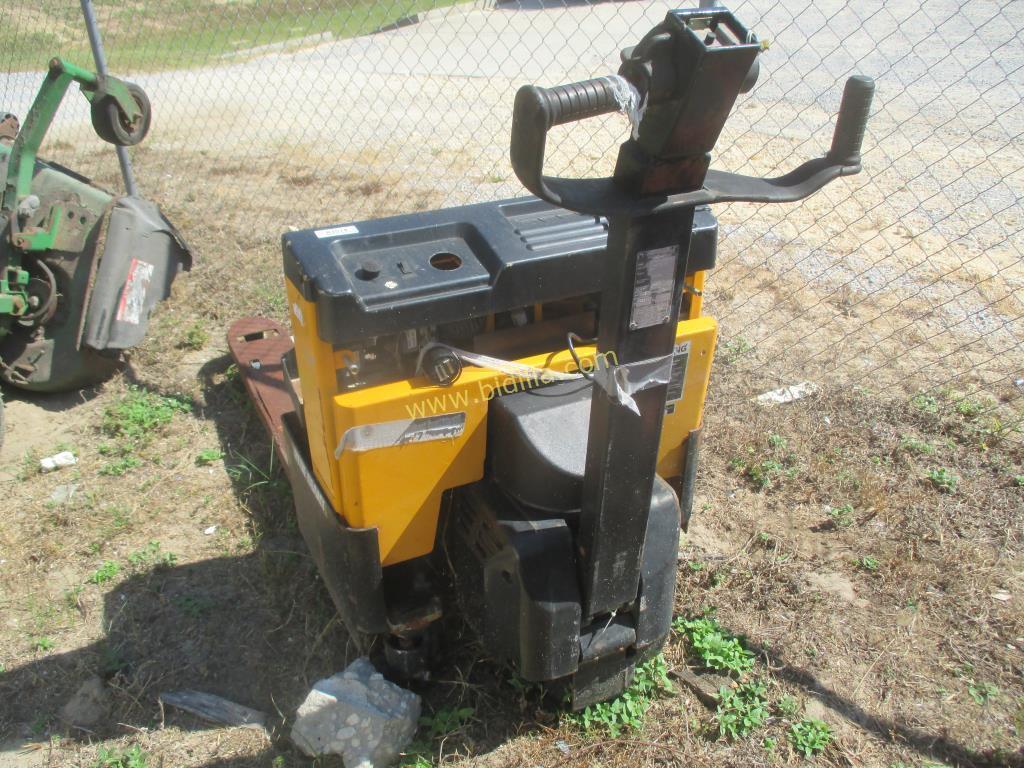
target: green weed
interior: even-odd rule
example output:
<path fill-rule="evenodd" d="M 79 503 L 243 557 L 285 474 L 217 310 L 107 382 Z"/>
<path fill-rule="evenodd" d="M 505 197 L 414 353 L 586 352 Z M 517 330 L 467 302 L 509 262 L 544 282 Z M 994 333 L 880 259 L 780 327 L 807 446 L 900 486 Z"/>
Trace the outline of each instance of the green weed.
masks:
<path fill-rule="evenodd" d="M 814 719 L 805 719 L 791 725 L 787 736 L 794 749 L 809 758 L 823 751 L 832 742 L 832 734 L 831 727 L 825 722 Z"/>
<path fill-rule="evenodd" d="M 719 703 L 716 710 L 715 718 L 720 736 L 733 740 L 744 737 L 762 726 L 769 716 L 768 703 L 765 684 L 758 681 L 751 681 L 740 685 L 734 689 L 722 687 L 719 693 Z"/>
<path fill-rule="evenodd" d="M 433 715 L 420 717 L 419 725 L 427 729 L 427 737 L 433 739 L 451 735 L 465 727 L 471 720 L 476 710 L 470 707 L 437 710 Z"/>
<path fill-rule="evenodd" d="M 99 474 L 109 476 L 123 476 L 132 469 L 142 465 L 142 461 L 132 456 L 126 456 L 112 462 L 108 462 L 100 467 Z"/>
<path fill-rule="evenodd" d="M 129 564 L 137 569 L 148 565 L 152 563 L 159 566 L 172 566 L 176 561 L 176 557 L 173 553 L 161 551 L 161 546 L 159 541 L 150 541 L 145 548 L 129 554 L 128 559 Z"/>
<path fill-rule="evenodd" d="M 36 651 L 48 652 L 55 647 L 55 641 L 51 638 L 46 636 L 32 637 L 31 644 Z"/>
<path fill-rule="evenodd" d="M 953 494 L 956 491 L 959 479 L 953 472 L 944 467 L 928 469 L 926 477 L 936 489 L 943 493 Z"/>
<path fill-rule="evenodd" d="M 998 696 L 1000 689 L 993 684 L 988 682 L 976 682 L 972 681 L 968 686 L 968 692 L 971 697 L 977 704 L 982 705 L 986 704 L 992 699 Z"/>
<path fill-rule="evenodd" d="M 878 570 L 879 567 L 879 563 L 877 559 L 866 555 L 859 558 L 855 561 L 856 565 L 861 569 L 873 572 Z"/>
<path fill-rule="evenodd" d="M 112 580 L 120 574 L 120 567 L 118 563 L 113 561 L 106 561 L 86 580 L 90 583 L 98 585 L 103 584 Z"/>
<path fill-rule="evenodd" d="M 636 668 L 633 682 L 629 688 L 613 700 L 592 705 L 580 712 L 568 717 L 587 733 L 599 732 L 604 733 L 613 738 L 618 738 L 624 731 L 641 729 L 646 714 L 656 698 L 673 691 L 673 687 L 667 675 L 667 668 L 663 655 L 659 655 Z"/>
<path fill-rule="evenodd" d="M 734 339 L 727 340 L 722 343 L 722 348 L 724 356 L 724 362 L 731 364 L 735 362 L 741 357 L 749 353 L 753 350 L 753 346 L 748 340 L 741 336 L 739 336 Z"/>
<path fill-rule="evenodd" d="M 176 346 L 181 349 L 199 350 L 203 348 L 209 340 L 209 335 L 203 325 L 200 321 L 197 321 L 187 329 L 182 337 L 178 342 Z"/>
<path fill-rule="evenodd" d="M 1015 486 L 1024 488 L 1024 475 L 1016 475 L 1013 480 Z"/>
<path fill-rule="evenodd" d="M 908 453 L 919 455 L 929 455 L 935 453 L 935 448 L 929 443 L 914 437 L 906 435 L 902 437 L 899 445 L 900 449 Z"/>
<path fill-rule="evenodd" d="M 782 714 L 789 717 L 795 716 L 800 710 L 800 706 L 798 700 L 794 697 L 788 694 L 782 696 L 777 703 L 777 707 Z"/>
<path fill-rule="evenodd" d="M 122 751 L 116 751 L 101 747 L 97 756 L 97 761 L 93 764 L 93 768 L 149 768 L 149 755 L 141 750 L 137 744 L 128 750 Z"/>
<path fill-rule="evenodd" d="M 957 413 L 967 418 L 972 418 L 976 417 L 982 413 L 989 407 L 988 403 L 982 400 L 965 397 L 959 400 L 954 407 Z"/>
<path fill-rule="evenodd" d="M 829 513 L 830 522 L 837 528 L 847 528 L 852 526 L 855 521 L 853 516 L 854 510 L 853 505 L 847 504 L 840 507 L 830 508 Z"/>
<path fill-rule="evenodd" d="M 769 445 L 774 449 L 779 449 L 784 450 L 787 446 L 787 442 L 785 438 L 775 433 L 769 433 L 767 440 Z"/>
<path fill-rule="evenodd" d="M 205 449 L 198 454 L 196 458 L 196 464 L 199 466 L 209 465 L 224 458 L 224 453 L 219 449 Z"/>
<path fill-rule="evenodd" d="M 186 595 L 173 598 L 173 603 L 184 613 L 192 619 L 200 619 L 208 611 L 213 607 L 213 602 L 207 598 L 202 596 L 196 596 Z"/>
<path fill-rule="evenodd" d="M 939 401 L 935 396 L 922 392 L 920 392 L 911 398 L 910 402 L 913 407 L 920 411 L 931 414 L 937 414 L 939 410 Z"/>
<path fill-rule="evenodd" d="M 754 654 L 745 648 L 741 640 L 727 633 L 714 618 L 706 617 L 692 619 L 677 617 L 673 622 L 673 629 L 686 637 L 690 648 L 707 668 L 732 672 L 741 675 L 751 670 L 754 664 Z"/>

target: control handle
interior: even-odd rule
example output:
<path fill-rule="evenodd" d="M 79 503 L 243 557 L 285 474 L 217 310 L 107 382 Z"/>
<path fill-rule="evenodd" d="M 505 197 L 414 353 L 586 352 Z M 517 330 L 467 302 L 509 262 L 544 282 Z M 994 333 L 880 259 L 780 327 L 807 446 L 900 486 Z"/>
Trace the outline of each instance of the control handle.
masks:
<path fill-rule="evenodd" d="M 856 75 L 848 79 L 845 86 L 831 148 L 827 156 L 829 160 L 839 165 L 850 166 L 860 165 L 860 154 L 875 87 L 873 79 L 863 75 Z"/>
<path fill-rule="evenodd" d="M 547 133 L 552 126 L 616 111 L 619 107 L 610 79 L 602 78 L 551 88 L 524 85 L 517 93 L 514 108 L 510 153 L 513 170 L 526 188 L 535 195 L 558 206 L 581 212 L 599 215 L 625 214 L 644 215 L 680 206 L 746 201 L 774 203 L 791 202 L 807 197 L 838 177 L 856 174 L 861 170 L 861 149 L 875 86 L 871 77 L 856 75 L 846 83 L 831 147 L 826 156 L 811 160 L 778 178 L 758 178 L 712 170 L 708 172 L 702 189 L 665 195 L 637 196 L 626 192 L 611 178 L 570 179 L 545 176 L 543 170 Z"/>
<path fill-rule="evenodd" d="M 530 85 L 522 86 L 517 93 L 514 105 L 510 152 L 512 165 L 518 177 L 530 191 L 557 204 L 561 204 L 561 198 L 544 184 L 543 167 L 547 132 L 554 126 L 614 112 L 620 107 L 609 78 L 595 78 L 580 82 L 548 88 Z"/>

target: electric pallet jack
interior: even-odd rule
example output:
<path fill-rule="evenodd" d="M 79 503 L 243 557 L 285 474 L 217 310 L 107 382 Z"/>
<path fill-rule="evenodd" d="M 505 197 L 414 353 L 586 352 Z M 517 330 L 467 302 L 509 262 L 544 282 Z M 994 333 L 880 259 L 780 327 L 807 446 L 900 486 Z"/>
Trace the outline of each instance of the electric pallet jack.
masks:
<path fill-rule="evenodd" d="M 517 176 L 534 196 L 289 233 L 282 240 L 291 330 L 259 317 L 240 320 L 229 330 L 229 345 L 273 438 L 293 488 L 299 526 L 346 626 L 364 648 L 379 638 L 387 664 L 398 677 L 423 676 L 437 650 L 439 618 L 455 609 L 478 631 L 488 655 L 508 662 L 520 677 L 566 690 L 575 709 L 615 696 L 629 684 L 636 664 L 657 653 L 670 632 L 679 535 L 690 517 L 704 403 L 716 340 L 716 322 L 701 312 L 705 275 L 716 263 L 717 222 L 708 205 L 726 201 L 787 202 L 804 198 L 840 176 L 856 174 L 874 83 L 863 76 L 848 80 L 829 153 L 775 179 L 760 179 L 708 169 L 711 152 L 737 96 L 755 85 L 762 46 L 728 9 L 673 10 L 634 47 L 624 50 L 618 75 L 552 88 L 522 87 L 515 100 L 510 159 Z M 543 173 L 546 136 L 550 128 L 625 108 L 638 117 L 633 138 L 621 145 L 612 178 L 556 179 Z"/>
<path fill-rule="evenodd" d="M 120 367 L 124 351 L 142 342 L 153 307 L 167 296 L 177 272 L 191 267 L 191 254 L 178 233 L 153 204 L 135 194 L 117 198 L 75 172 L 36 156 L 69 87 L 76 83 L 90 104 L 92 126 L 100 138 L 119 147 L 139 144 L 148 133 L 152 117 L 150 101 L 140 86 L 54 58 L 23 124 L 12 114 L 0 111 L 0 178 L 5 179 L 0 209 L 0 379 L 7 385 L 33 392 L 67 391 L 103 381 Z M 2 439 L 2 404 L 0 400 L 0 443 Z"/>

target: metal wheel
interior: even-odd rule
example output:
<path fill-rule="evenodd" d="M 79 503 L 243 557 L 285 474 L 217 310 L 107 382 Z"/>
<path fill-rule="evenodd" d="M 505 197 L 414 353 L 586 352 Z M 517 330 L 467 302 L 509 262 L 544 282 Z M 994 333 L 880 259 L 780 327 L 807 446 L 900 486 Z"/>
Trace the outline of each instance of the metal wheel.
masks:
<path fill-rule="evenodd" d="M 128 121 L 122 112 L 116 100 L 109 96 L 94 101 L 91 107 L 91 118 L 94 130 L 100 138 L 109 143 L 122 146 L 132 146 L 141 142 L 149 132 L 152 116 L 151 103 L 142 88 L 133 83 L 124 83 L 141 112 L 140 116 L 133 121 Z"/>

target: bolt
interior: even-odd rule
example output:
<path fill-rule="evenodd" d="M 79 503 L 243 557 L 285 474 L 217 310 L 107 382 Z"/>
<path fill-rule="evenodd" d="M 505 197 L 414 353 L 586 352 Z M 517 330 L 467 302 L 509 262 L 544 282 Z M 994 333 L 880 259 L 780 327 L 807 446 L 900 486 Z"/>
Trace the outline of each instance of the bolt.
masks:
<path fill-rule="evenodd" d="M 261 361 L 259 360 L 253 360 L 250 364 L 252 368 L 256 370 L 260 370 L 262 366 Z"/>
<path fill-rule="evenodd" d="M 632 330 L 637 330 L 638 326 L 636 322 L 630 322 L 629 325 L 629 329 Z"/>

